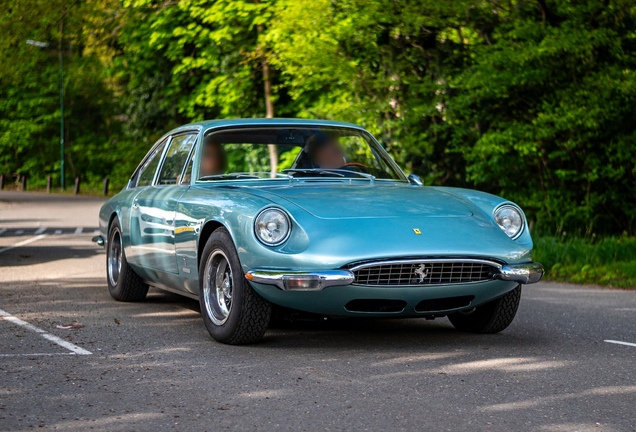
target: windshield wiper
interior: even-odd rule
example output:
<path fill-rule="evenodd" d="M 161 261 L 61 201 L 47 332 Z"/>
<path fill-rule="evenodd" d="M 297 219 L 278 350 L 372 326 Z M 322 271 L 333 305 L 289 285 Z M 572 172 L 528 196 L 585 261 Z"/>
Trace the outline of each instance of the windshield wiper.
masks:
<path fill-rule="evenodd" d="M 343 169 L 327 169 L 327 171 L 333 171 L 340 172 L 357 174 L 358 175 L 368 179 L 372 181 L 376 179 L 376 177 L 370 174 L 354 171 Z"/>
<path fill-rule="evenodd" d="M 289 172 L 308 173 L 315 173 L 319 175 L 330 174 L 334 174 L 337 176 L 341 177 L 345 177 L 344 175 L 337 172 L 333 172 L 333 170 L 324 169 L 318 168 L 295 168 L 293 169 L 287 169 L 281 170 L 285 173 Z"/>
<path fill-rule="evenodd" d="M 342 169 L 338 169 L 316 168 L 302 168 L 300 169 L 286 169 L 281 171 L 286 172 L 291 172 L 310 173 L 314 172 L 322 175 L 325 174 L 331 174 L 336 175 L 340 177 L 345 177 L 345 174 L 340 173 L 355 174 L 370 180 L 372 182 L 377 178 L 370 174 L 350 170 Z"/>
<path fill-rule="evenodd" d="M 200 177 L 199 180 L 229 179 L 240 179 L 244 178 L 255 179 L 262 179 L 263 177 L 256 174 L 264 174 L 270 176 L 272 172 L 240 172 L 238 173 L 231 173 L 211 175 Z M 282 173 L 273 173 L 278 177 L 282 177 L 287 179 L 291 179 L 294 177 L 290 175 Z"/>

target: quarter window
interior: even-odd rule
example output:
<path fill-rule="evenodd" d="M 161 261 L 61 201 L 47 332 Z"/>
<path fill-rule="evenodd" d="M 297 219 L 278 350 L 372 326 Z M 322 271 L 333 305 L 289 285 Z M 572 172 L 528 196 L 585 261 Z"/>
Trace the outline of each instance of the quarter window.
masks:
<path fill-rule="evenodd" d="M 161 155 L 164 149 L 167 140 L 164 140 L 150 155 L 146 160 L 143 166 L 142 166 L 138 175 L 138 180 L 136 186 L 140 187 L 152 185 L 153 178 L 161 158 Z"/>
<path fill-rule="evenodd" d="M 172 139 L 163 164 L 157 184 L 160 185 L 174 185 L 179 183 L 180 177 L 186 161 L 196 140 L 197 134 L 184 134 L 176 136 Z"/>

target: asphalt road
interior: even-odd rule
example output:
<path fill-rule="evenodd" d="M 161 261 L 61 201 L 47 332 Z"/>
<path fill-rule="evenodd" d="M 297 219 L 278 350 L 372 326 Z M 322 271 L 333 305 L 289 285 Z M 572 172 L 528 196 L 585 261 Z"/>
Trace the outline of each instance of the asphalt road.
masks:
<path fill-rule="evenodd" d="M 54 195 L 0 192 L 0 316 L 0 392 L 0 430 L 29 430 L 34 429 L 131 431 L 136 430 L 294 430 L 441 430 L 636 431 L 636 346 L 607 343 L 605 339 L 636 344 L 636 292 L 544 282 L 524 289 L 518 317 L 508 329 L 498 335 L 471 335 L 455 331 L 448 320 L 344 320 L 297 324 L 267 331 L 263 343 L 250 346 L 226 346 L 212 341 L 203 325 L 197 302 L 153 289 L 144 303 L 116 303 L 108 294 L 105 277 L 105 253 L 90 242 L 102 200 Z M 64 330 L 55 327 L 77 321 L 84 325 L 79 329 Z"/>

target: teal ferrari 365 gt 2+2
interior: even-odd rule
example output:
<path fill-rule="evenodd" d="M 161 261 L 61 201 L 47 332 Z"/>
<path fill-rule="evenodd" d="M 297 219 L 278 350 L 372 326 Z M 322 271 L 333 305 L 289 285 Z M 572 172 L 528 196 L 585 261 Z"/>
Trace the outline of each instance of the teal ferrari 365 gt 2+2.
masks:
<path fill-rule="evenodd" d="M 122 301 L 143 301 L 150 286 L 198 299 L 206 328 L 215 340 L 231 344 L 253 343 L 263 337 L 274 311 L 300 311 L 318 316 L 447 318 L 458 330 L 489 334 L 505 329 L 513 320 L 520 302 L 521 285 L 538 282 L 543 274 L 542 265 L 532 262 L 532 241 L 523 211 L 515 204 L 490 194 L 459 188 L 423 186 L 418 176 L 406 176 L 373 136 L 361 127 L 351 124 L 318 120 L 254 119 L 206 121 L 179 127 L 157 141 L 133 173 L 126 187 L 102 206 L 99 217 L 101 235 L 93 239 L 107 250 L 107 281 L 112 298 Z"/>

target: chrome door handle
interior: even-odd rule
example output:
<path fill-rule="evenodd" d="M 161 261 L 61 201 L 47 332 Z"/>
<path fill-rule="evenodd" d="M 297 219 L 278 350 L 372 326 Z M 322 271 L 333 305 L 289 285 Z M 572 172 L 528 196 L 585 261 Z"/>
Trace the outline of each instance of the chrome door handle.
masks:
<path fill-rule="evenodd" d="M 132 208 L 132 210 L 138 210 L 139 208 L 138 204 L 137 203 L 133 203 Z"/>

